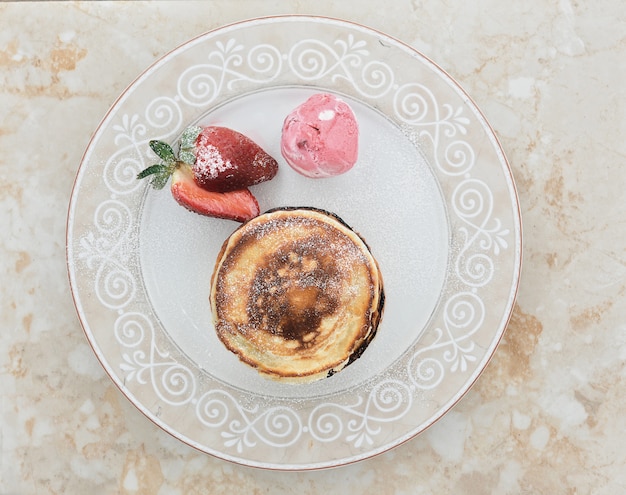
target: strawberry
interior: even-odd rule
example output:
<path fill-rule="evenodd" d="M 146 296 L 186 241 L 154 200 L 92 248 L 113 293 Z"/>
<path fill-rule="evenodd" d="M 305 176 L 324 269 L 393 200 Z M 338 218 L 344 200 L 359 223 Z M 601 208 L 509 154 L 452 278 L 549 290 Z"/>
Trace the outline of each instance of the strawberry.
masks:
<path fill-rule="evenodd" d="M 243 222 L 256 216 L 260 213 L 258 202 L 246 186 L 273 178 L 275 171 L 271 175 L 258 173 L 256 165 L 236 167 L 239 187 L 233 190 L 233 179 L 228 180 L 225 188 L 217 188 L 214 183 L 207 186 L 205 167 L 200 167 L 201 173 L 197 172 L 195 153 L 199 148 L 195 144 L 201 133 L 202 129 L 195 127 L 187 129 L 181 136 L 179 158 L 169 144 L 157 140 L 150 141 L 150 147 L 163 162 L 148 167 L 137 175 L 138 180 L 150 177 L 150 184 L 156 189 L 164 188 L 171 176 L 171 193 L 178 203 L 190 210 L 203 215 Z M 198 180 L 199 176 L 204 178 L 203 183 Z M 257 145 L 244 136 L 249 141 L 259 149 Z M 247 144 L 246 149 L 252 148 Z"/>
<path fill-rule="evenodd" d="M 251 186 L 272 179 L 278 172 L 278 162 L 247 136 L 226 127 L 212 126 L 202 128 L 195 126 L 187 129 L 181 139 L 181 148 L 180 159 L 193 165 L 195 180 L 204 189 L 223 192 Z"/>
<path fill-rule="evenodd" d="M 183 164 L 176 169 L 172 175 L 171 191 L 174 198 L 177 202 L 191 211 L 207 216 L 244 222 L 259 215 L 260 211 L 258 202 L 248 188 L 224 192 L 208 191 L 198 186 L 195 181 L 192 169 L 189 165 Z"/>

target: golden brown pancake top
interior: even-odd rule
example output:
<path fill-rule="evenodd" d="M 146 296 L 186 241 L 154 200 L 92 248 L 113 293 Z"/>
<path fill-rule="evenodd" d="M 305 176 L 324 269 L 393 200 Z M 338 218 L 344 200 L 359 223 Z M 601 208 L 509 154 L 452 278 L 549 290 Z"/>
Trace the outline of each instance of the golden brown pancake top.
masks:
<path fill-rule="evenodd" d="M 279 376 L 297 376 L 321 372 L 344 364 L 372 331 L 373 316 L 378 313 L 382 287 L 377 265 L 364 242 L 348 227 L 335 217 L 315 211 L 279 210 L 248 222 L 225 243 L 218 258 L 212 284 L 212 304 L 218 337 L 243 360 L 265 372 Z"/>

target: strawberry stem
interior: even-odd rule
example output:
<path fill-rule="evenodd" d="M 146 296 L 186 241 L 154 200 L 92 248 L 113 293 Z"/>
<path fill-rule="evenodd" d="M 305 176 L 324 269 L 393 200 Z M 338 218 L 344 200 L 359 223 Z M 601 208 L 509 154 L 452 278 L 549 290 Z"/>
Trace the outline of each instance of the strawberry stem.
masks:
<path fill-rule="evenodd" d="M 195 162 L 195 155 L 193 152 L 195 141 L 202 129 L 197 126 L 192 126 L 185 129 L 179 141 L 180 152 L 178 159 L 173 149 L 168 143 L 157 140 L 150 140 L 149 145 L 152 150 L 162 161 L 161 163 L 149 166 L 137 175 L 137 179 L 142 179 L 150 177 L 150 184 L 156 189 L 162 189 L 167 183 L 170 177 L 174 172 L 178 168 L 184 163 L 192 166 Z"/>
<path fill-rule="evenodd" d="M 170 177 L 181 164 L 176 158 L 174 151 L 170 145 L 161 141 L 153 140 L 149 142 L 149 144 L 154 153 L 164 162 L 152 165 L 143 170 L 137 175 L 137 179 L 143 179 L 149 177 L 151 186 L 156 189 L 163 189 L 167 183 Z"/>

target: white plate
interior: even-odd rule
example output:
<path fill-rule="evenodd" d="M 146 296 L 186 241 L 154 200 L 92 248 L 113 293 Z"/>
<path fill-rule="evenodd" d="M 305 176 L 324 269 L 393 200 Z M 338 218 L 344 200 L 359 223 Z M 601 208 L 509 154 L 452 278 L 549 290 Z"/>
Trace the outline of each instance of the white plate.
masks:
<path fill-rule="evenodd" d="M 67 259 L 73 297 L 84 331 L 102 365 L 122 392 L 150 419 L 186 444 L 218 457 L 250 466 L 290 470 L 329 467 L 357 461 L 389 449 L 420 433 L 449 410 L 476 380 L 496 348 L 511 314 L 521 272 L 521 225 L 518 203 L 511 172 L 493 131 L 467 95 L 441 69 L 413 49 L 381 33 L 347 22 L 323 18 L 289 16 L 257 19 L 223 27 L 185 43 L 150 67 L 120 96 L 94 134 L 77 174 L 68 215 Z M 154 191 L 134 176 L 156 160 L 147 143 L 154 138 L 175 143 L 185 126 L 218 122 L 247 134 L 280 161 L 276 179 L 252 188 L 263 210 L 278 206 L 313 206 L 336 212 L 366 239 L 382 268 L 387 302 L 378 334 L 361 358 L 333 377 L 308 385 L 283 384 L 263 379 L 224 348 L 214 333 L 208 302 L 209 282 L 218 249 L 238 224 L 194 215 L 177 205 L 167 191 Z M 336 93 L 352 105 L 361 126 L 359 161 L 349 173 L 331 179 L 309 180 L 293 172 L 279 155 L 280 129 L 287 112 L 319 90 Z"/>

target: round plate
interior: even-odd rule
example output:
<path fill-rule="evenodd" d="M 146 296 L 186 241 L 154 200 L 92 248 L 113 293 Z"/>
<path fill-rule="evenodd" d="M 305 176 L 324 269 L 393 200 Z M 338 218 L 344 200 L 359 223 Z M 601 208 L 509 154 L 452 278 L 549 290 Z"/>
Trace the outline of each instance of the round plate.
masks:
<path fill-rule="evenodd" d="M 291 470 L 330 467 L 360 460 L 392 448 L 421 432 L 448 411 L 473 384 L 496 349 L 512 311 L 521 269 L 521 219 L 512 175 L 494 133 L 472 101 L 448 75 L 421 54 L 384 34 L 344 21 L 316 17 L 288 16 L 256 19 L 223 27 L 187 42 L 152 65 L 118 99 L 95 132 L 77 174 L 68 214 L 67 255 L 70 283 L 80 321 L 99 360 L 118 387 L 149 419 L 182 441 L 202 451 L 249 466 Z M 263 210 L 281 206 L 312 206 L 335 212 L 365 238 L 382 268 L 387 302 L 377 336 L 360 359 L 333 377 L 304 386 L 266 380 L 224 348 L 214 333 L 208 299 L 211 273 L 220 247 L 238 223 L 195 215 L 176 204 L 167 190 L 155 191 L 135 177 L 140 170 L 157 161 L 147 144 L 154 138 L 175 143 L 185 127 L 194 124 L 222 124 L 247 134 L 280 162 L 276 179 L 251 188 Z M 360 125 L 359 161 L 349 173 L 330 179 L 308 179 L 292 171 L 280 155 L 281 126 L 286 115 L 314 92 L 337 93 L 352 106 Z"/>

